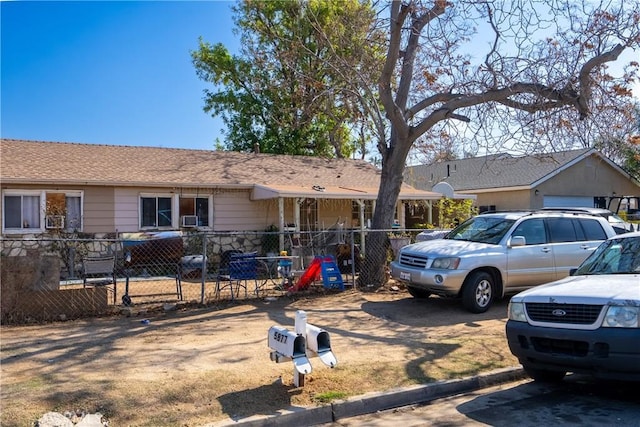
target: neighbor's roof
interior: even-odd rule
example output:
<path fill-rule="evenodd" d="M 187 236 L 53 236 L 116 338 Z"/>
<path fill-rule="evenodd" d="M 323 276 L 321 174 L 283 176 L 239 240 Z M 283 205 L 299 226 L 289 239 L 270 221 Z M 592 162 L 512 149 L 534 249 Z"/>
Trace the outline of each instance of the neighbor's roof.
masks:
<path fill-rule="evenodd" d="M 121 146 L 0 139 L 0 179 L 3 183 L 125 186 L 253 189 L 253 198 L 294 197 L 376 199 L 380 180 L 380 170 L 365 161 L 346 159 L 330 159 L 315 157 L 149 147 L 131 146 Z M 400 199 L 440 199 L 442 194 L 427 191 L 421 191 L 404 184 L 400 195 Z"/>
<path fill-rule="evenodd" d="M 457 191 L 480 191 L 488 189 L 495 190 L 509 190 L 534 187 L 590 156 L 596 156 L 624 175 L 631 179 L 629 174 L 595 149 L 584 149 L 542 154 L 525 156 L 514 156 L 507 154 L 499 154 L 487 156 L 439 162 L 433 164 L 408 167 L 405 171 L 405 181 L 417 188 L 428 190 L 440 182 L 447 182 Z"/>

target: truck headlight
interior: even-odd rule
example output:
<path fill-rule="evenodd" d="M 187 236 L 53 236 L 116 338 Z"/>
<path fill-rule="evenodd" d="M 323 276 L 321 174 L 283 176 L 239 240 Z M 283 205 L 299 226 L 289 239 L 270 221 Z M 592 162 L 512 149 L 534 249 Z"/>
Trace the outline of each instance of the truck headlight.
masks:
<path fill-rule="evenodd" d="M 461 258 L 453 257 L 449 257 L 447 258 L 436 258 L 432 263 L 431 268 L 438 269 L 457 269 Z"/>
<path fill-rule="evenodd" d="M 639 328 L 639 316 L 640 308 L 631 306 L 610 306 L 607 310 L 602 327 L 612 327 L 635 328 Z"/>
<path fill-rule="evenodd" d="M 520 302 L 510 302 L 508 305 L 508 319 L 510 320 L 522 322 L 527 322 L 525 312 L 524 303 Z"/>

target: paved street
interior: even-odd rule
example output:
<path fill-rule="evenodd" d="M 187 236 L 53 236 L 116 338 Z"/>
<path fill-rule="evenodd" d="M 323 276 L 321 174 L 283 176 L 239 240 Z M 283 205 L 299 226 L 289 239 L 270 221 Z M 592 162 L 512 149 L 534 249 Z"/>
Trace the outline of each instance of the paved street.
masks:
<path fill-rule="evenodd" d="M 336 421 L 324 427 L 385 427 L 398 426 L 407 427 L 430 426 L 444 426 L 448 427 L 469 426 L 537 427 L 542 426 L 577 425 L 584 427 L 618 426 L 631 427 L 640 426 L 640 395 L 637 389 L 638 384 L 593 382 L 584 377 L 570 376 L 563 383 L 556 385 L 542 385 L 529 380 L 524 380 L 493 387 L 466 394 L 438 400 L 425 405 L 408 407 Z"/>

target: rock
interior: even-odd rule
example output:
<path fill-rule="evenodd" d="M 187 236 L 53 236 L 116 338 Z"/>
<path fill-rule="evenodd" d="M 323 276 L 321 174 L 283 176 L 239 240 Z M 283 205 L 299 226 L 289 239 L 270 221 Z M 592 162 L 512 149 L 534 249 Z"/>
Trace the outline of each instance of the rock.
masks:
<path fill-rule="evenodd" d="M 102 421 L 102 414 L 98 413 L 93 414 L 87 414 L 74 426 L 79 427 L 104 427 L 109 424 Z"/>
<path fill-rule="evenodd" d="M 59 413 L 55 412 L 48 412 L 41 417 L 38 421 L 37 427 L 73 427 L 74 425 L 70 419 Z"/>
<path fill-rule="evenodd" d="M 36 427 L 108 427 L 108 421 L 103 421 L 103 417 L 101 413 L 87 414 L 83 412 L 79 413 L 75 412 L 66 412 L 65 415 L 55 412 L 48 412 L 41 417 L 36 424 Z"/>

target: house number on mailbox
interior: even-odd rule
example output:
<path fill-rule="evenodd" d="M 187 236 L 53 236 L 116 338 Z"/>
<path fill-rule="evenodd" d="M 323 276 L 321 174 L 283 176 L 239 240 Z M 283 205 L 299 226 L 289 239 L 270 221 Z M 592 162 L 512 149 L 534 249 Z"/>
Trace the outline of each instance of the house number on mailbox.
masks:
<path fill-rule="evenodd" d="M 275 341 L 285 344 L 287 341 L 288 336 L 284 334 L 274 331 L 274 333 L 273 337 Z"/>

